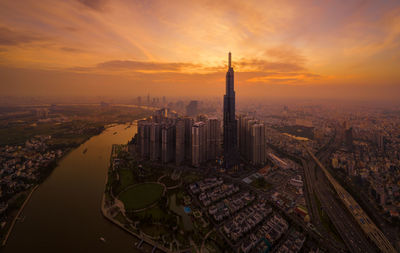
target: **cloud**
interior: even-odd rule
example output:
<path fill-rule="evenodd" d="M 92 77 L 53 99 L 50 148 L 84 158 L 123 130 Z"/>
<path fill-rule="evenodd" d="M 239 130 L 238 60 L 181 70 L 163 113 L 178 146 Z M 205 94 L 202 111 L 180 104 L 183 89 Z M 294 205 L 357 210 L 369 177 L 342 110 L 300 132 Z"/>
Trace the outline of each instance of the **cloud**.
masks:
<path fill-rule="evenodd" d="M 280 46 L 278 47 L 270 48 L 265 51 L 265 56 L 269 57 L 276 60 L 302 65 L 306 62 L 306 58 L 302 55 L 295 49 L 291 47 L 284 46 Z"/>
<path fill-rule="evenodd" d="M 45 40 L 45 38 L 41 36 L 33 34 L 29 34 L 25 32 L 21 32 L 5 27 L 0 27 L 0 45 L 10 46 L 14 46 L 33 42 L 37 41 L 41 41 Z"/>
<path fill-rule="evenodd" d="M 90 67 L 78 67 L 70 68 L 70 70 L 85 71 L 97 70 L 104 71 L 122 71 L 126 70 L 135 71 L 142 71 L 163 72 L 167 71 L 176 72 L 212 73 L 221 72 L 226 71 L 226 66 L 222 65 L 210 66 L 198 63 L 180 62 L 159 62 L 145 61 L 123 60 L 112 60 L 110 61 L 102 62 Z M 244 72 L 264 72 L 268 71 L 285 72 L 292 72 L 305 71 L 304 67 L 296 63 L 270 61 L 262 59 L 247 59 L 243 58 L 234 62 L 235 71 Z M 69 48 L 64 50 L 70 50 Z"/>
<path fill-rule="evenodd" d="M 101 11 L 105 9 L 107 2 L 107 0 L 78 0 L 78 2 L 79 2 L 85 6 L 89 8 L 97 11 Z"/>
<path fill-rule="evenodd" d="M 296 63 L 293 63 L 281 61 L 270 61 L 262 59 L 241 59 L 237 64 L 240 70 L 244 71 L 249 69 L 251 70 L 266 71 L 271 70 L 287 72 L 294 71 L 300 71 L 305 69 L 304 67 Z"/>
<path fill-rule="evenodd" d="M 210 83 L 223 83 L 224 72 L 226 71 L 226 66 L 221 65 L 215 66 L 208 66 L 204 64 L 183 62 L 150 62 L 127 60 L 113 60 L 99 63 L 90 67 L 79 67 L 69 68 L 68 70 L 73 72 L 106 74 L 121 73 L 126 74 L 132 78 L 159 83 L 193 83 L 195 79 Z M 323 76 L 310 72 L 302 66 L 294 63 L 277 62 L 273 62 L 261 59 L 240 59 L 234 66 L 236 73 L 236 80 L 242 84 L 258 84 L 262 85 L 269 84 L 302 84 L 321 79 Z"/>
<path fill-rule="evenodd" d="M 125 60 L 112 60 L 114 61 L 109 61 L 97 64 L 98 69 L 124 69 L 128 69 L 136 71 L 179 71 L 188 68 L 192 68 L 197 66 L 191 63 L 178 63 L 148 62 L 139 61 Z"/>
<path fill-rule="evenodd" d="M 83 50 L 77 48 L 67 47 L 62 47 L 59 49 L 66 52 L 75 53 L 83 52 Z"/>
<path fill-rule="evenodd" d="M 261 76 L 258 76 L 247 79 L 246 82 L 255 83 L 273 83 L 271 84 L 278 83 L 297 83 L 295 84 L 304 83 L 308 83 L 311 81 L 319 80 L 322 76 L 315 74 L 304 72 L 283 73 L 277 72 L 267 72 L 265 73 L 261 73 Z"/>
<path fill-rule="evenodd" d="M 69 70 L 76 71 L 92 71 L 96 70 L 101 71 L 118 71 L 147 72 L 180 72 L 193 69 L 202 69 L 201 65 L 197 64 L 180 62 L 181 63 L 175 62 L 151 62 L 128 60 L 113 60 L 99 63 L 92 67 L 77 67 L 69 68 Z"/>

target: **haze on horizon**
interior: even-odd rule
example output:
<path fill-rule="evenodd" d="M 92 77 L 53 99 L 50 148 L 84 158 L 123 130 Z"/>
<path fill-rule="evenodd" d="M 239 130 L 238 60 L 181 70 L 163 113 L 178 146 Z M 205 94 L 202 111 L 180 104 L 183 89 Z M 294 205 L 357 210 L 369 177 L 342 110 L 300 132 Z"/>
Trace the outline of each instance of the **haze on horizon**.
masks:
<path fill-rule="evenodd" d="M 235 87 L 238 97 L 264 97 L 268 98 L 293 97 L 366 100 L 397 100 L 400 92 L 400 3 L 396 1 L 328 1 L 187 1 L 69 0 L 63 1 L 3 0 L 0 4 L 0 94 L 8 96 L 79 96 L 86 95 L 105 96 L 134 96 L 148 94 L 171 96 L 190 96 L 223 95 L 228 51 L 232 51 L 235 73 Z"/>

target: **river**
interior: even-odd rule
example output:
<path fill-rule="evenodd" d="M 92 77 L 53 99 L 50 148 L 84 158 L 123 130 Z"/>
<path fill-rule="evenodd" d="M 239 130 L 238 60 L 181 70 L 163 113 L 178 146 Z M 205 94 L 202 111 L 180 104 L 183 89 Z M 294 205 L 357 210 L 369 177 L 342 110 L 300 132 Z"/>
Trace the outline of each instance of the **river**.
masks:
<path fill-rule="evenodd" d="M 103 218 L 100 209 L 112 144 L 125 144 L 136 132 L 136 124 L 126 129 L 127 125 L 118 125 L 109 128 L 99 135 L 92 138 L 65 156 L 46 181 L 39 186 L 26 206 L 22 214 L 25 218 L 23 222 L 17 222 L 5 247 L 2 252 L 110 252 L 140 252 L 134 248 L 134 238 Z M 98 239 L 103 236 L 107 241 L 103 243 Z"/>

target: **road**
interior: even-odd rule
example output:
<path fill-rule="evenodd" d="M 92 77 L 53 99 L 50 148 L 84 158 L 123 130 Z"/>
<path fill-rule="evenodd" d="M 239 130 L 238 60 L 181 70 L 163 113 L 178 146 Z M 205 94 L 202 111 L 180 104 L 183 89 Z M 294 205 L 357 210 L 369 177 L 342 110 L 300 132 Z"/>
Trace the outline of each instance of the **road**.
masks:
<path fill-rule="evenodd" d="M 325 182 L 322 180 L 316 180 L 316 185 L 322 191 L 321 198 L 322 196 L 321 203 L 323 201 L 328 204 L 328 208 L 325 208 L 330 218 L 340 232 L 342 237 L 352 252 L 373 252 L 370 244 L 365 235 L 370 239 L 381 252 L 393 253 L 397 252 L 385 236 L 379 229 L 370 219 L 348 192 L 338 183 L 326 169 L 319 159 L 305 146 L 308 152 L 319 168 L 315 170 L 321 179 L 325 178 Z M 321 156 L 323 158 L 327 158 L 330 156 L 329 152 L 323 152 Z M 335 192 L 331 191 L 326 190 L 328 185 L 332 186 Z M 336 204 L 330 206 L 336 198 L 337 196 L 340 201 L 336 201 Z M 343 223 L 346 219 L 350 222 Z"/>
<path fill-rule="evenodd" d="M 357 224 L 342 204 L 337 198 L 335 193 L 332 189 L 322 170 L 318 168 L 315 160 L 311 160 L 305 164 L 306 183 L 313 191 L 313 192 L 320 202 L 322 210 L 326 213 L 333 224 L 349 250 L 356 253 L 365 252 L 374 252 L 373 247 L 369 242 Z M 322 161 L 330 157 L 330 152 L 333 150 L 328 146 L 320 151 L 318 155 Z M 318 206 L 316 207 L 316 201 L 310 201 L 312 208 L 312 215 L 317 215 L 313 218 L 319 222 L 320 222 Z M 308 198 L 312 200 L 316 198 L 308 193 Z M 317 223 L 316 226 L 321 228 L 321 223 Z M 326 229 L 322 230 L 326 232 Z"/>

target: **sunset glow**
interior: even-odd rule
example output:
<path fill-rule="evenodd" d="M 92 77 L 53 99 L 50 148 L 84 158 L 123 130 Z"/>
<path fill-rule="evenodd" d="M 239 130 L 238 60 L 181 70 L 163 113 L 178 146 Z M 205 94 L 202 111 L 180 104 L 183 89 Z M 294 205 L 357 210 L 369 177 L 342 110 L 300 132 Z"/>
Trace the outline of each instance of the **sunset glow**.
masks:
<path fill-rule="evenodd" d="M 351 97 L 348 93 L 363 98 L 395 99 L 395 93 L 400 92 L 400 6 L 398 1 L 329 1 L 324 3 L 317 1 L 130 1 L 85 0 L 73 1 L 28 0 L 24 1 L 5 0 L 0 2 L 0 72 L 2 84 L 0 92 L 5 95 L 133 95 L 156 89 L 159 94 L 176 95 L 205 95 L 213 89 L 217 92 L 223 93 L 227 51 L 233 52 L 238 92 L 244 96 L 296 96 L 300 94 L 313 97 L 339 95 Z"/>

